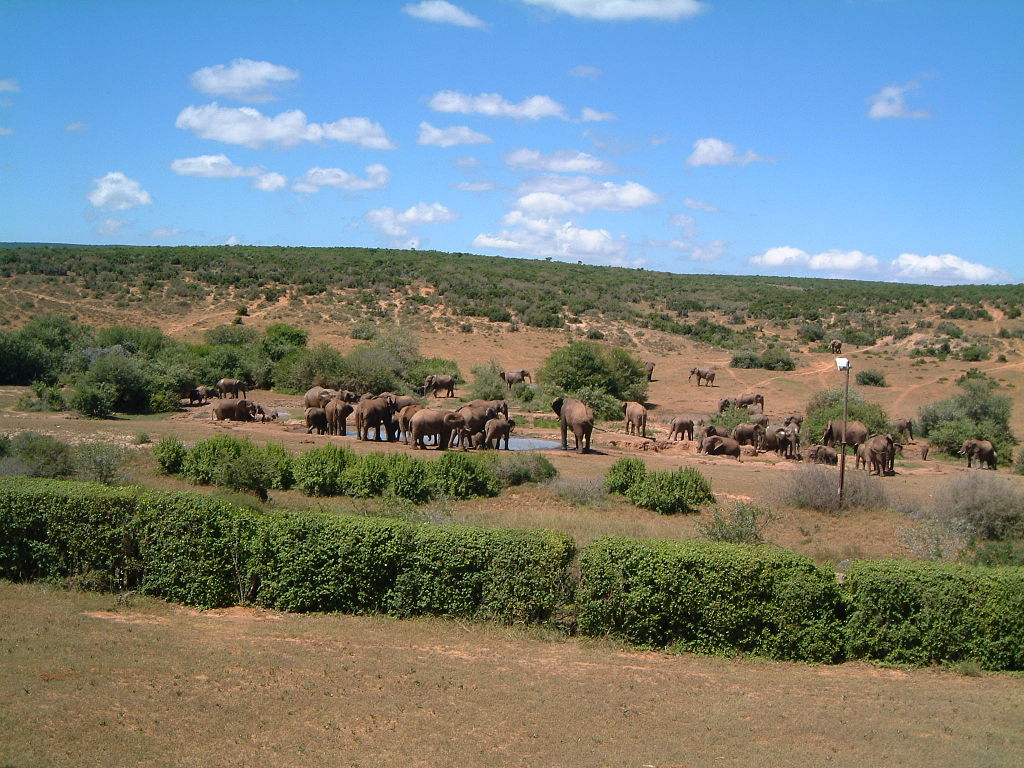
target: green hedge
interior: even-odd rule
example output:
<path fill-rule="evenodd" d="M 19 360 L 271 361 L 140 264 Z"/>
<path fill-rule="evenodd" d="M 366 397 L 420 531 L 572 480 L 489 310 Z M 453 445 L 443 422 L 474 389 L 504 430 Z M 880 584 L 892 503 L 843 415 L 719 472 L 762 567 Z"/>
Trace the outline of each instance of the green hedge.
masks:
<path fill-rule="evenodd" d="M 1011 567 L 997 568 L 975 567 L 957 564 L 880 560 L 855 562 L 850 568 L 844 587 L 850 602 L 847 647 L 849 657 L 916 665 L 972 660 L 989 669 L 1024 669 L 1024 569 Z"/>
<path fill-rule="evenodd" d="M 843 648 L 842 601 L 833 573 L 814 565 L 809 559 L 788 551 L 747 545 L 601 538 L 582 551 L 581 582 L 577 597 L 580 629 L 583 634 L 612 634 L 642 646 L 666 647 L 705 653 L 749 653 L 777 658 L 831 662 L 841 660 Z"/>

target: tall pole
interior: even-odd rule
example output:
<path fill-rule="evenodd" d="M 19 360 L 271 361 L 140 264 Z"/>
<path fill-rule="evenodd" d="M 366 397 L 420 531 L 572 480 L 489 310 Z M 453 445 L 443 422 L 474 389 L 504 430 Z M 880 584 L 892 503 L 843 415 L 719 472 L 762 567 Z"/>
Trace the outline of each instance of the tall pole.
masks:
<path fill-rule="evenodd" d="M 844 499 L 845 466 L 847 443 L 848 403 L 849 387 L 850 367 L 848 363 L 845 369 L 845 383 L 843 407 L 843 430 L 841 443 L 842 453 L 840 465 L 839 480 L 839 500 L 840 508 L 842 508 Z"/>

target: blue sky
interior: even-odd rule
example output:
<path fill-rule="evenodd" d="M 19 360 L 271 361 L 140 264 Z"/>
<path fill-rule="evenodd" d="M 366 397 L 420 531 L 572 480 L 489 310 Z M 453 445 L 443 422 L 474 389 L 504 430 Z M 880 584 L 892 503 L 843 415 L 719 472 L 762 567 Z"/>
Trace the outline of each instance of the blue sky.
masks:
<path fill-rule="evenodd" d="M 707 0 L 272 1 L 210 2 L 5 0 L 0 6 L 0 240 L 124 244 L 223 244 L 408 247 L 698 272 L 819 276 L 943 283 L 1022 281 L 1024 277 L 1024 45 L 1024 2 L 882 0 L 797 0 L 774 2 Z"/>

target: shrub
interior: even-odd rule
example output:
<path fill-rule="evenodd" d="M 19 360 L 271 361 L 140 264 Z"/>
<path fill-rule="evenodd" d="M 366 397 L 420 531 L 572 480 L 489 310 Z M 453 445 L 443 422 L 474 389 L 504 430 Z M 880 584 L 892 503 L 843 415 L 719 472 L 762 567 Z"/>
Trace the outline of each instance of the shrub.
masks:
<path fill-rule="evenodd" d="M 972 344 L 960 350 L 960 359 L 964 361 L 975 362 L 986 360 L 991 357 L 991 351 L 988 346 L 979 344 Z"/>
<path fill-rule="evenodd" d="M 1010 398 L 996 393 L 997 383 L 987 377 L 966 376 L 957 382 L 964 391 L 950 399 L 935 402 L 920 408 L 918 422 L 923 436 L 927 437 L 932 446 L 954 457 L 965 439 L 982 439 L 991 441 L 996 447 L 999 463 L 1006 465 L 1011 464 L 1013 448 L 1018 442 L 1009 425 L 1012 403 Z"/>
<path fill-rule="evenodd" d="M 741 350 L 733 354 L 729 364 L 733 368 L 747 369 L 762 368 L 761 356 L 756 352 L 752 350 Z"/>
<path fill-rule="evenodd" d="M 436 496 L 457 499 L 494 496 L 500 491 L 500 484 L 495 473 L 486 461 L 480 460 L 461 451 L 447 451 L 438 459 L 430 462 L 428 472 L 431 486 Z"/>
<path fill-rule="evenodd" d="M 361 318 L 353 323 L 350 327 L 349 332 L 350 338 L 360 340 L 370 340 L 377 336 L 377 325 L 371 318 Z"/>
<path fill-rule="evenodd" d="M 857 508 L 876 509 L 884 507 L 887 503 L 887 496 L 880 481 L 860 473 L 846 471 L 844 481 L 844 502 L 840 505 L 838 493 L 839 476 L 837 470 L 824 466 L 811 465 L 800 467 L 787 474 L 787 482 L 775 486 L 773 500 L 778 504 L 817 511 L 835 515 L 845 510 Z M 848 468 L 852 469 L 854 460 L 851 454 L 847 456 Z"/>
<path fill-rule="evenodd" d="M 634 486 L 643 481 L 647 474 L 646 465 L 641 459 L 632 457 L 623 457 L 614 462 L 605 475 L 604 484 L 609 492 L 627 495 Z"/>
<path fill-rule="evenodd" d="M 987 540 L 998 540 L 1024 538 L 1024 492 L 1005 478 L 979 471 L 956 474 L 935 491 L 933 504 L 928 516 L 947 524 L 962 527 L 971 536 Z"/>
<path fill-rule="evenodd" d="M 698 531 L 704 538 L 713 541 L 742 544 L 763 544 L 765 540 L 763 534 L 765 528 L 778 518 L 769 509 L 744 502 L 736 502 L 727 517 L 720 509 L 714 509 L 713 518 L 707 523 L 698 524 Z"/>
<path fill-rule="evenodd" d="M 107 485 L 117 485 L 126 481 L 127 477 L 122 470 L 130 455 L 129 451 L 124 447 L 112 442 L 93 442 L 77 445 L 73 452 L 73 459 L 79 476 L 83 479 L 89 481 L 94 481 Z"/>
<path fill-rule="evenodd" d="M 796 363 L 786 349 L 781 346 L 770 346 L 761 354 L 761 368 L 774 371 L 791 371 L 796 369 Z"/>
<path fill-rule="evenodd" d="M 84 416 L 92 418 L 107 418 L 112 415 L 117 400 L 117 396 L 112 387 L 103 381 L 97 384 L 86 383 L 79 386 L 71 396 L 69 404 L 71 409 Z"/>
<path fill-rule="evenodd" d="M 841 420 L 843 416 L 844 388 L 835 388 L 816 392 L 806 406 L 806 414 L 802 431 L 813 442 L 819 441 L 829 420 Z M 889 417 L 881 405 L 867 401 L 863 395 L 855 390 L 849 392 L 848 411 L 848 420 L 852 421 L 856 420 L 864 423 L 870 433 L 878 433 L 883 434 L 889 431 Z"/>
<path fill-rule="evenodd" d="M 853 562 L 843 587 L 851 605 L 847 629 L 847 646 L 850 657 L 872 659 L 888 663 L 921 665 L 972 660 L 989 669 L 1024 669 L 1024 572 L 1019 568 L 972 568 L 956 564 L 881 560 Z"/>
<path fill-rule="evenodd" d="M 603 346 L 592 341 L 577 341 L 551 353 L 538 371 L 539 380 L 560 393 L 579 393 L 590 391 L 603 393 L 619 401 L 645 401 L 648 388 L 647 376 L 642 363 L 623 349 Z"/>
<path fill-rule="evenodd" d="M 707 420 L 710 424 L 728 431 L 730 434 L 737 425 L 750 422 L 751 415 L 746 408 L 737 408 L 730 405 L 725 411 L 713 413 Z M 699 426 L 694 428 L 699 431 Z"/>
<path fill-rule="evenodd" d="M 935 333 L 939 335 L 944 335 L 949 337 L 958 339 L 963 337 L 963 330 L 955 324 L 950 322 L 940 322 L 935 327 Z"/>
<path fill-rule="evenodd" d="M 216 465 L 211 474 L 211 483 L 216 486 L 229 488 L 236 491 L 246 491 L 255 493 L 262 501 L 268 500 L 268 490 L 272 485 L 273 480 L 271 470 L 265 453 L 247 441 L 237 456 L 225 456 L 220 463 Z"/>
<path fill-rule="evenodd" d="M 344 468 L 339 482 L 342 494 L 350 496 L 363 498 L 379 496 L 383 494 L 388 481 L 388 473 L 389 467 L 386 455 L 378 453 L 372 453 L 358 456 Z"/>
<path fill-rule="evenodd" d="M 350 449 L 335 445 L 327 445 L 307 451 L 295 459 L 292 468 L 296 486 L 304 493 L 311 496 L 332 496 L 342 493 L 341 476 L 346 467 L 357 458 Z"/>
<path fill-rule="evenodd" d="M 588 386 L 566 393 L 568 397 L 572 397 L 582 402 L 593 410 L 596 420 L 604 421 L 622 420 L 621 406 L 622 402 L 607 392 L 597 387 Z"/>
<path fill-rule="evenodd" d="M 869 386 L 884 387 L 888 386 L 886 382 L 885 376 L 882 372 L 875 370 L 863 370 L 856 373 L 856 383 L 863 386 Z"/>
<path fill-rule="evenodd" d="M 188 451 L 183 442 L 175 437 L 168 436 L 160 439 L 153 447 L 153 456 L 162 471 L 167 474 L 178 474 L 181 470 L 182 464 Z"/>
<path fill-rule="evenodd" d="M 608 491 L 601 480 L 591 477 L 575 480 L 560 478 L 554 479 L 547 485 L 559 498 L 573 506 L 589 506 L 602 500 L 608 495 Z"/>
<path fill-rule="evenodd" d="M 403 453 L 388 454 L 386 464 L 387 480 L 384 490 L 385 496 L 401 499 L 416 503 L 422 503 L 427 501 L 431 498 L 433 493 L 430 483 L 428 467 L 426 462 Z"/>
<path fill-rule="evenodd" d="M 75 470 L 70 446 L 54 437 L 29 431 L 23 431 L 14 436 L 10 441 L 7 451 L 8 455 L 3 459 L 0 474 L 25 475 L 30 477 L 49 478 L 60 478 L 73 476 Z"/>
<path fill-rule="evenodd" d="M 537 483 L 549 480 L 559 474 L 554 466 L 546 457 L 535 451 L 502 451 L 495 459 L 493 463 L 493 470 L 500 484 L 504 487 L 518 486 L 527 483 Z"/>
<path fill-rule="evenodd" d="M 823 340 L 825 335 L 824 329 L 818 323 L 803 322 L 798 326 L 797 333 L 797 338 L 801 341 L 807 343 L 812 343 Z"/>
<path fill-rule="evenodd" d="M 605 538 L 593 542 L 581 554 L 581 581 L 577 596 L 580 632 L 589 635 L 613 634 L 635 644 L 704 653 L 748 653 L 786 659 L 832 662 L 841 659 L 843 608 L 838 587 L 831 571 L 816 566 L 807 558 L 785 550 L 725 543 L 652 541 Z"/>
<path fill-rule="evenodd" d="M 469 390 L 472 399 L 493 400 L 505 399 L 509 391 L 504 381 L 500 378 L 501 368 L 499 363 L 492 359 L 488 363 L 471 367 L 473 381 L 470 385 Z"/>
<path fill-rule="evenodd" d="M 294 483 L 293 465 L 294 460 L 282 444 L 268 443 L 262 447 L 265 465 L 269 473 L 269 489 L 288 490 Z"/>
<path fill-rule="evenodd" d="M 239 457 L 245 449 L 245 441 L 229 435 L 218 435 L 213 437 L 197 441 L 187 452 L 181 463 L 181 473 L 190 483 L 204 485 L 212 484 L 215 472 L 227 461 Z"/>
<path fill-rule="evenodd" d="M 661 514 L 689 513 L 697 511 L 696 507 L 705 504 L 714 503 L 715 499 L 711 491 L 710 482 L 696 469 L 690 467 L 669 471 L 656 471 L 648 472 L 643 479 L 629 487 L 625 494 L 633 503 L 640 507 L 653 510 Z"/>

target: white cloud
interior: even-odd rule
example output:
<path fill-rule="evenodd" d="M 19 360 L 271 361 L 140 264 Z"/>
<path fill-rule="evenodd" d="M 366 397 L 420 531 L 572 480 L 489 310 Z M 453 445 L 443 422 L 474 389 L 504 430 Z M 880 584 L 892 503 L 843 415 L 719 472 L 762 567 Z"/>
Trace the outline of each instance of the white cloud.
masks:
<path fill-rule="evenodd" d="M 0 136 L 12 135 L 16 132 L 12 129 L 0 126 Z"/>
<path fill-rule="evenodd" d="M 454 91 L 447 90 L 436 93 L 427 104 L 433 110 L 447 113 L 478 114 L 487 116 L 529 120 L 537 120 L 548 117 L 567 119 L 565 109 L 562 105 L 545 95 L 534 95 L 517 104 L 509 102 L 499 94 L 487 93 L 474 96 Z"/>
<path fill-rule="evenodd" d="M 406 14 L 425 21 L 448 24 L 469 28 L 486 28 L 486 23 L 459 7 L 445 0 L 423 0 L 422 2 L 406 5 L 402 9 Z"/>
<path fill-rule="evenodd" d="M 331 123 L 309 123 L 302 110 L 291 110 L 270 118 L 252 107 L 222 108 L 215 102 L 201 107 L 189 106 L 182 110 L 175 120 L 176 127 L 191 131 L 201 138 L 258 149 L 267 143 L 290 147 L 305 142 L 315 143 L 326 139 L 357 144 L 363 148 L 376 149 L 396 149 L 380 125 L 362 117 L 343 118 Z"/>
<path fill-rule="evenodd" d="M 88 126 L 84 123 L 80 122 L 73 122 L 66 125 L 64 130 L 68 132 L 78 132 L 82 131 L 87 130 Z"/>
<path fill-rule="evenodd" d="M 296 191 L 305 192 L 316 192 L 326 186 L 349 191 L 359 191 L 384 188 L 390 181 L 390 171 L 386 166 L 378 164 L 368 165 L 364 170 L 365 177 L 359 177 L 337 168 L 312 167 L 292 186 Z"/>
<path fill-rule="evenodd" d="M 426 122 L 420 122 L 420 134 L 416 143 L 421 145 L 441 147 L 445 148 L 454 146 L 491 143 L 493 140 L 489 136 L 475 131 L 466 126 L 456 126 L 440 129 Z"/>
<path fill-rule="evenodd" d="M 224 244 L 229 246 L 233 246 L 242 244 L 242 239 L 236 236 L 232 235 L 225 240 Z"/>
<path fill-rule="evenodd" d="M 670 218 L 670 224 L 683 230 L 688 237 L 694 236 L 695 232 L 696 219 L 692 216 L 685 214 L 676 214 Z"/>
<path fill-rule="evenodd" d="M 407 235 L 410 228 L 426 224 L 450 222 L 458 217 L 457 213 L 438 203 L 426 203 L 420 202 L 402 212 L 390 207 L 385 207 L 368 211 L 363 217 L 369 224 L 385 234 L 395 237 Z"/>
<path fill-rule="evenodd" d="M 706 242 L 698 242 L 687 240 L 673 240 L 663 244 L 678 252 L 680 256 L 688 261 L 707 263 L 719 260 L 725 255 L 728 249 L 728 243 L 721 240 L 714 240 Z"/>
<path fill-rule="evenodd" d="M 640 263 L 629 259 L 629 242 L 624 236 L 615 236 L 605 229 L 589 229 L 581 228 L 571 221 L 562 221 L 554 217 L 533 217 L 519 211 L 512 211 L 502 218 L 502 224 L 506 227 L 496 234 L 481 233 L 474 238 L 473 245 L 478 248 L 564 259 L 585 259 L 605 264 L 626 265 Z"/>
<path fill-rule="evenodd" d="M 180 175 L 206 178 L 225 179 L 259 175 L 261 170 L 255 167 L 245 168 L 234 164 L 226 155 L 204 155 L 190 158 L 174 159 L 170 166 L 172 171 Z"/>
<path fill-rule="evenodd" d="M 537 150 L 521 148 L 512 150 L 505 154 L 504 159 L 507 165 L 514 169 L 560 173 L 576 173 L 609 174 L 617 172 L 617 168 L 612 164 L 584 152 L 575 150 L 561 150 L 545 155 Z"/>
<path fill-rule="evenodd" d="M 131 223 L 127 220 L 110 217 L 102 220 L 99 224 L 97 228 L 98 233 L 105 236 L 111 236 L 116 234 Z"/>
<path fill-rule="evenodd" d="M 512 205 L 513 209 L 528 211 L 533 215 L 546 216 L 560 216 L 570 213 L 586 213 L 593 210 L 620 211 L 630 210 L 659 202 L 660 198 L 649 189 L 635 182 L 616 183 L 610 182 L 599 182 L 584 176 L 575 177 L 541 176 L 523 182 L 517 190 L 518 198 Z"/>
<path fill-rule="evenodd" d="M 453 162 L 458 167 L 464 169 L 472 169 L 479 168 L 484 163 L 478 158 L 470 156 L 462 156 L 464 157 L 455 158 Z"/>
<path fill-rule="evenodd" d="M 124 210 L 138 206 L 151 204 L 153 200 L 150 194 L 141 187 L 138 181 L 129 178 L 123 172 L 108 172 L 104 177 L 93 180 L 95 187 L 86 197 L 94 207 L 106 210 Z"/>
<path fill-rule="evenodd" d="M 651 20 L 674 21 L 695 16 L 705 9 L 706 4 L 697 0 L 522 0 L 526 3 L 581 18 L 603 21 L 626 21 L 646 19 Z"/>
<path fill-rule="evenodd" d="M 193 87 L 206 94 L 214 96 L 222 96 L 239 101 L 256 102 L 266 102 L 274 99 L 273 88 L 299 80 L 299 73 L 289 68 L 264 61 L 256 61 L 245 58 L 237 58 L 227 65 L 218 65 L 201 68 L 192 74 L 190 80 Z"/>
<path fill-rule="evenodd" d="M 599 77 L 603 74 L 602 70 L 596 67 L 588 65 L 581 65 L 574 67 L 568 72 L 569 76 L 588 79 L 595 79 Z"/>
<path fill-rule="evenodd" d="M 495 185 L 494 182 L 486 181 L 481 182 L 460 182 L 455 185 L 455 188 L 463 191 L 475 193 L 490 191 L 495 189 Z"/>
<path fill-rule="evenodd" d="M 169 239 L 177 236 L 181 234 L 181 230 L 174 227 L 167 226 L 163 227 L 158 227 L 149 232 L 148 235 L 151 239 Z"/>
<path fill-rule="evenodd" d="M 1000 271 L 978 263 L 971 262 L 952 254 L 932 255 L 922 256 L 915 254 L 901 254 L 890 264 L 899 278 L 910 281 L 941 283 L 975 283 L 1001 281 L 1007 279 L 1007 275 Z"/>
<path fill-rule="evenodd" d="M 600 112 L 585 106 L 581 113 L 581 120 L 584 122 L 597 122 L 608 121 L 616 119 L 615 113 L 605 112 Z"/>
<path fill-rule="evenodd" d="M 926 111 L 912 110 L 907 107 L 905 97 L 907 92 L 919 88 L 919 83 L 912 81 L 902 85 L 890 85 L 885 87 L 878 93 L 871 96 L 866 100 L 869 104 L 868 116 L 873 119 L 895 118 L 912 119 L 926 119 L 931 117 Z"/>
<path fill-rule="evenodd" d="M 15 78 L 6 79 L 0 80 L 0 92 L 13 92 L 15 93 L 20 92 L 20 88 Z"/>
<path fill-rule="evenodd" d="M 254 179 L 251 186 L 255 189 L 268 192 L 277 191 L 284 188 L 287 183 L 287 177 L 279 173 L 273 172 L 269 172 L 261 174 Z"/>
<path fill-rule="evenodd" d="M 749 149 L 744 153 L 739 153 L 737 147 L 720 139 L 708 137 L 699 139 L 694 142 L 692 154 L 685 161 L 693 167 L 702 166 L 745 165 L 759 161 L 766 161 L 770 159 L 758 155 Z"/>
<path fill-rule="evenodd" d="M 789 246 L 769 248 L 764 253 L 751 258 L 750 263 L 755 265 L 775 268 L 788 267 L 822 271 L 847 273 L 858 271 L 875 271 L 881 263 L 877 257 L 855 250 L 846 251 L 832 250 L 812 255 L 800 249 Z"/>
<path fill-rule="evenodd" d="M 703 201 L 687 198 L 683 200 L 683 204 L 690 209 L 711 213 L 715 213 L 720 212 L 718 208 L 710 204 Z"/>

